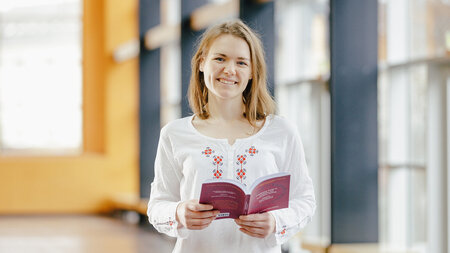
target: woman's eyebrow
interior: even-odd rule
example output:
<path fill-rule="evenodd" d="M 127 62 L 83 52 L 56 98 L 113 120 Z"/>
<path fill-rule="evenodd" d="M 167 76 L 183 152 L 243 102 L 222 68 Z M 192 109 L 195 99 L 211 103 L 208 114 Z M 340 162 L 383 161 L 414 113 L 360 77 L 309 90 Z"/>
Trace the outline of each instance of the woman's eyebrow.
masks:
<path fill-rule="evenodd" d="M 221 53 L 214 53 L 214 55 L 216 55 L 224 57 L 229 57 L 225 54 Z M 243 60 L 250 61 L 248 58 L 244 57 L 238 57 L 239 60 Z"/>

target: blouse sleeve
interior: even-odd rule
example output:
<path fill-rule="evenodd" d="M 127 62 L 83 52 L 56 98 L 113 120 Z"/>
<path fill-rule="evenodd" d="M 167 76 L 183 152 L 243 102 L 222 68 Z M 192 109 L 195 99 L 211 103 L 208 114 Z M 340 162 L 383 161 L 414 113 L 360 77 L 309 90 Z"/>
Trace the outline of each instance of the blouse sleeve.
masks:
<path fill-rule="evenodd" d="M 270 212 L 274 217 L 276 221 L 276 231 L 266 238 L 266 243 L 271 246 L 284 243 L 308 224 L 311 220 L 316 208 L 313 184 L 308 172 L 302 143 L 299 135 L 297 131 L 295 131 L 294 136 L 287 142 L 285 153 L 286 155 L 283 168 L 288 170 L 291 174 L 290 193 L 289 208 L 282 209 L 271 211 Z"/>
<path fill-rule="evenodd" d="M 157 231 L 161 232 L 173 237 L 179 237 L 183 238 L 187 237 L 187 229 L 178 224 L 176 217 L 176 209 L 180 202 L 180 192 L 181 168 L 177 164 L 173 155 L 173 147 L 167 132 L 167 128 L 162 128 L 156 156 L 154 170 L 155 168 L 155 175 L 154 180 L 151 185 L 151 190 L 147 213 L 150 223 L 154 226 Z"/>

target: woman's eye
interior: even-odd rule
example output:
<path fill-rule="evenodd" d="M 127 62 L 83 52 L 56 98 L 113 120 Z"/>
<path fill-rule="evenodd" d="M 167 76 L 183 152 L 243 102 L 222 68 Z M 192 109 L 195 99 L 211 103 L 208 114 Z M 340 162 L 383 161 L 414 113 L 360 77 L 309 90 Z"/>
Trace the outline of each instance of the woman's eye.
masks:
<path fill-rule="evenodd" d="M 218 57 L 216 58 L 215 59 L 215 60 L 220 62 L 224 61 L 224 58 Z"/>
<path fill-rule="evenodd" d="M 247 66 L 247 63 L 245 62 L 238 62 L 238 65 L 245 66 Z"/>

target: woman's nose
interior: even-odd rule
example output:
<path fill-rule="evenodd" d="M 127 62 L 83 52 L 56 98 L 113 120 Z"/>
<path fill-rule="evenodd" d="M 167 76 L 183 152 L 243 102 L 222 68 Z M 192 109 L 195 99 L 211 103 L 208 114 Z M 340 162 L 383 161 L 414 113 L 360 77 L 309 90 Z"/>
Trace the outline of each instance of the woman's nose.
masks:
<path fill-rule="evenodd" d="M 235 75 L 236 73 L 236 71 L 235 64 L 231 62 L 230 62 L 227 64 L 226 65 L 224 69 L 224 73 L 228 74 L 229 75 Z"/>

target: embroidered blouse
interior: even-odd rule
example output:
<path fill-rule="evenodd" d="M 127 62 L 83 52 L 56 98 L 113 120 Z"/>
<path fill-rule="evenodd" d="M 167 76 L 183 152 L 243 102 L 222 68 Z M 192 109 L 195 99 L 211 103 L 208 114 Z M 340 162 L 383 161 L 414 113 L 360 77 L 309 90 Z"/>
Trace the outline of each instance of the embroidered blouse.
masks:
<path fill-rule="evenodd" d="M 295 126 L 282 117 L 274 115 L 269 115 L 261 129 L 255 134 L 247 138 L 237 139 L 233 145 L 229 144 L 227 139 L 218 139 L 202 135 L 192 124 L 193 116 L 187 117 L 173 121 L 162 128 L 155 163 L 155 178 L 151 185 L 150 200 L 148 204 L 148 215 L 150 223 L 160 232 L 178 238 L 173 252 L 281 252 L 280 245 L 294 235 L 310 221 L 315 209 L 315 200 L 312 182 L 308 172 L 301 139 Z M 179 228 L 175 217 L 177 205 L 182 201 L 200 198 L 201 185 L 205 180 L 213 178 L 233 179 L 249 186 L 259 177 L 281 171 L 289 172 L 291 176 L 289 208 L 270 211 L 276 221 L 276 232 L 263 239 L 249 236 L 239 231 L 239 226 L 231 219 L 214 220 L 205 230 L 189 230 L 183 227 Z"/>

